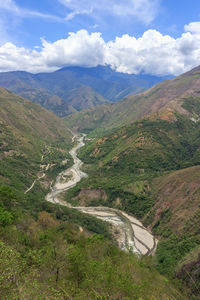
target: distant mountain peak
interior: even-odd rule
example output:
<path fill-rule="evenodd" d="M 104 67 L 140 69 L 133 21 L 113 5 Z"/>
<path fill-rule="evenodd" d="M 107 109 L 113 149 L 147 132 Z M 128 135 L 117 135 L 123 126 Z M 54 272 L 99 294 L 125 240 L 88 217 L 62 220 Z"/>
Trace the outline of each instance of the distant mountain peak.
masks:
<path fill-rule="evenodd" d="M 156 116 L 164 120 L 172 121 L 175 119 L 174 114 L 178 113 L 184 115 L 189 115 L 191 119 L 198 120 L 200 113 L 200 66 L 173 79 L 161 82 L 150 89 L 137 95 L 131 95 L 112 105 L 106 105 L 95 108 L 91 108 L 90 111 L 82 112 L 77 116 L 75 116 L 76 128 L 79 128 L 84 131 L 91 131 L 95 129 L 101 130 L 117 128 L 123 125 L 129 124 L 144 117 Z M 70 121 L 70 126 L 74 126 L 73 116 Z"/>
<path fill-rule="evenodd" d="M 54 112 L 60 116 L 64 116 L 78 111 L 110 102 L 115 102 L 123 98 L 132 94 L 138 94 L 166 78 L 157 77 L 150 75 L 134 75 L 126 74 L 114 71 L 110 66 L 106 65 L 105 66 L 99 65 L 98 66 L 89 68 L 78 66 L 72 66 L 61 68 L 60 70 L 50 73 L 43 73 L 33 74 L 22 71 L 0 73 L 0 86 L 1 86 L 35 102 Z"/>

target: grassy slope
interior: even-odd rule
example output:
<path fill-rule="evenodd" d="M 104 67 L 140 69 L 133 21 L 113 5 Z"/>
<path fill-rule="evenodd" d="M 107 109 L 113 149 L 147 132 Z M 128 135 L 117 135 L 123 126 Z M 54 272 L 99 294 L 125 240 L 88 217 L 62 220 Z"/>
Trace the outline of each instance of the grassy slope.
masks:
<path fill-rule="evenodd" d="M 97 140 L 89 142 L 87 146 L 81 151 L 80 156 L 86 165 L 86 170 L 91 176 L 87 179 L 83 180 L 79 185 L 98 187 L 104 188 L 109 196 L 106 201 L 108 205 L 119 205 L 117 198 L 121 198 L 121 208 L 126 209 L 140 217 L 144 215 L 146 211 L 153 204 L 150 196 L 150 185 L 153 179 L 164 173 L 194 165 L 199 164 L 199 148 L 200 142 L 198 130 L 199 125 L 177 114 L 176 121 L 170 122 L 158 119 L 145 119 L 128 126 L 122 128 Z M 75 189 L 77 191 L 78 185 Z"/>
<path fill-rule="evenodd" d="M 153 114 L 158 114 L 162 115 L 162 113 L 168 111 L 169 113 L 174 110 L 182 114 L 187 114 L 186 110 L 182 106 L 183 99 L 190 97 L 199 97 L 199 86 L 200 82 L 199 67 L 174 79 L 162 82 L 142 94 L 134 96 L 130 96 L 114 104 L 100 106 L 95 108 L 91 108 L 85 111 L 76 114 L 68 118 L 67 122 L 70 127 L 77 129 L 80 131 L 89 132 L 94 131 L 93 135 L 101 133 L 134 122 L 134 121 Z"/>
<path fill-rule="evenodd" d="M 199 220 L 199 199 L 198 194 L 199 182 L 200 146 L 199 123 L 192 121 L 185 115 L 163 111 L 160 118 L 155 116 L 138 121 L 133 124 L 121 128 L 101 138 L 92 141 L 81 151 L 80 156 L 86 165 L 85 169 L 90 176 L 82 182 L 67 195 L 68 200 L 77 202 L 81 200 L 79 196 L 85 192 L 87 197 L 88 188 L 101 190 L 101 197 L 88 198 L 84 203 L 90 205 L 106 205 L 121 208 L 143 219 L 145 225 L 151 227 L 155 235 L 162 240 L 158 245 L 157 258 L 157 266 L 161 273 L 172 276 L 179 261 L 200 243 Z M 198 98 L 191 97 L 184 101 L 184 106 L 195 118 L 199 118 Z M 199 289 L 191 291 L 198 295 Z M 102 193 L 105 189 L 106 196 Z"/>
<path fill-rule="evenodd" d="M 7 224 L 2 224 L 2 210 L 0 216 L 0 290 L 2 299 L 84 299 L 134 299 L 170 299 L 189 299 L 182 293 L 178 292 L 172 283 L 156 271 L 150 259 L 145 259 L 140 260 L 131 254 L 123 252 L 114 247 L 108 240 L 98 235 L 92 235 L 85 231 L 81 233 L 79 227 L 69 223 L 66 218 L 66 209 L 48 207 L 55 213 L 51 213 L 44 211 L 40 212 L 34 219 L 27 214 L 16 218 L 16 210 L 8 206 L 8 200 L 7 205 L 3 212 L 13 216 L 12 221 Z M 2 208 L 2 203 L 5 198 L 5 190 L 3 194 L 0 187 L 0 202 Z"/>
<path fill-rule="evenodd" d="M 106 229 L 105 225 L 94 218 L 87 217 L 75 211 L 72 211 L 66 208 L 56 209 L 54 205 L 47 203 L 44 197 L 49 190 L 49 185 L 62 170 L 67 168 L 73 163 L 68 152 L 72 145 L 71 139 L 72 135 L 67 127 L 65 122 L 52 113 L 32 102 L 1 88 L 0 93 L 0 171 L 0 185 L 6 185 L 2 187 L 2 198 L 8 194 L 7 200 L 9 201 L 13 198 L 12 205 L 17 214 L 22 213 L 28 213 L 34 217 L 43 210 L 52 211 L 61 217 L 63 214 L 65 219 L 85 227 L 89 230 L 94 232 L 103 234 Z M 28 194 L 23 194 L 31 185 L 34 179 L 43 172 L 40 167 L 41 164 L 46 165 L 48 164 L 53 165 L 45 172 L 46 176 L 35 184 L 34 188 Z M 63 165 L 62 161 L 67 158 L 68 160 L 67 165 Z M 8 185 L 12 189 L 12 193 L 9 192 Z M 14 191 L 16 197 L 11 196 Z"/>
<path fill-rule="evenodd" d="M 156 179 L 153 183 L 153 196 L 156 201 L 154 206 L 146 218 L 147 224 L 151 224 L 151 227 L 155 234 L 160 235 L 163 241 L 160 244 L 157 252 L 160 270 L 164 273 L 171 273 L 175 271 L 177 277 L 183 280 L 184 284 L 189 287 L 193 294 L 200 295 L 199 276 L 200 272 L 199 261 L 196 257 L 196 253 L 199 252 L 199 248 L 200 234 L 199 227 L 200 213 L 199 209 L 200 205 L 199 198 L 199 176 L 200 172 L 198 158 L 193 165 L 198 165 L 193 167 L 188 168 L 177 171 L 169 175 Z M 194 140 L 197 146 L 198 145 L 199 135 L 198 122 L 200 114 L 200 110 L 199 108 L 200 102 L 198 97 L 188 95 L 182 105 L 190 114 L 197 123 L 196 136 Z M 199 76 L 199 71 L 197 67 L 196 72 L 192 72 L 193 76 Z M 190 149 L 191 158 L 194 153 Z M 177 263 L 181 258 L 181 263 L 177 264 Z M 191 132 L 191 136 L 195 132 Z"/>
<path fill-rule="evenodd" d="M 159 245 L 157 253 L 159 270 L 164 274 L 168 273 L 169 274 L 175 272 L 179 278 L 183 280 L 186 285 L 189 286 L 194 294 L 199 295 L 199 266 L 197 262 L 197 255 L 200 251 L 200 229 L 199 225 L 200 215 L 200 202 L 199 198 L 200 186 L 200 166 L 198 165 L 173 172 L 169 174 L 155 179 L 152 183 L 152 195 L 155 199 L 155 203 L 145 218 L 145 223 L 150 226 L 154 233 L 159 236 L 162 241 Z"/>
<path fill-rule="evenodd" d="M 33 181 L 41 171 L 40 164 L 48 163 L 55 164 L 48 172 L 52 175 L 61 168 L 61 161 L 68 156 L 68 150 L 71 145 L 71 134 L 65 123 L 56 116 L 30 101 L 26 100 L 3 89 L 0 89 L 0 169 L 1 183 L 9 184 L 11 186 L 22 193 L 29 187 L 30 187 Z M 43 154 L 44 156 L 43 163 L 41 160 Z M 47 184 L 50 179 L 47 175 Z"/>
<path fill-rule="evenodd" d="M 65 123 L 49 112 L 23 98 L 1 89 L 0 94 L 0 123 L 1 129 L 0 142 L 0 163 L 1 181 L 12 187 L 0 186 L 0 293 L 3 298 L 15 299 L 39 299 L 43 298 L 48 299 L 96 299 L 100 297 L 119 299 L 123 298 L 130 299 L 152 299 L 152 297 L 162 299 L 188 299 L 182 293 L 178 292 L 172 283 L 158 273 L 150 260 L 139 260 L 132 255 L 122 252 L 113 246 L 105 237 L 110 237 L 107 228 L 103 222 L 92 217 L 67 208 L 53 205 L 44 201 L 45 189 L 39 184 L 28 194 L 24 196 L 24 191 L 30 184 L 37 174 L 44 149 L 51 149 L 50 154 L 44 156 L 45 162 L 54 162 L 58 163 L 65 157 L 71 141 L 71 135 L 67 129 Z M 92 236 L 90 232 L 101 234 Z M 49 174 L 51 180 L 53 175 Z"/>
<path fill-rule="evenodd" d="M 50 73 L 45 73 L 33 74 L 21 71 L 0 73 L 0 86 L 8 89 L 13 92 L 31 100 L 39 104 L 52 111 L 60 116 L 64 116 L 90 107 L 107 103 L 110 101 L 117 101 L 122 98 L 133 93 L 135 94 L 143 91 L 164 79 L 156 76 L 140 75 L 132 75 L 115 72 L 109 67 L 98 66 L 93 68 L 73 67 L 69 67 Z"/>
<path fill-rule="evenodd" d="M 45 74 L 41 74 L 35 75 L 30 73 L 24 72 L 7 72 L 0 74 L 0 85 L 5 88 L 15 93 L 33 101 L 41 105 L 47 109 L 52 111 L 58 115 L 61 116 L 69 114 L 76 112 L 76 109 L 80 110 L 85 109 L 89 107 L 104 104 L 108 101 L 99 94 L 93 90 L 90 86 L 84 85 L 75 78 L 70 74 L 62 74 L 58 72 Z"/>
<path fill-rule="evenodd" d="M 99 136 L 106 131 L 111 131 L 100 139 L 92 142 L 79 154 L 87 165 L 86 170 L 91 176 L 74 189 L 67 197 L 76 202 L 80 202 L 80 196 L 86 193 L 84 202 L 89 205 L 104 204 L 125 209 L 143 219 L 146 225 L 150 226 L 155 234 L 162 240 L 159 244 L 157 254 L 157 265 L 160 271 L 165 274 L 173 275 L 176 269 L 177 274 L 190 288 L 192 293 L 199 295 L 199 263 L 193 253 L 194 249 L 200 244 L 199 223 L 199 210 L 198 185 L 200 157 L 199 121 L 200 115 L 200 100 L 199 96 L 200 76 L 200 66 L 189 72 L 172 80 L 161 83 L 141 95 L 129 97 L 113 105 L 97 107 L 75 115 L 67 122 L 70 126 L 81 131 L 90 132 L 91 136 Z M 186 269 L 182 268 L 179 272 L 176 268 L 179 261 L 190 254 L 194 261 Z M 88 188 L 99 189 L 103 197 L 87 198 Z M 145 117 L 147 119 L 134 123 L 135 121 Z M 121 125 L 133 124 L 121 128 Z M 106 190 L 106 196 L 102 191 Z"/>
<path fill-rule="evenodd" d="M 193 217 L 199 214 L 199 208 L 198 210 L 199 203 L 200 181 L 200 167 L 199 165 L 176 171 L 162 177 L 156 179 L 152 182 L 154 193 L 154 197 L 156 198 L 156 202 L 152 209 L 152 218 L 151 225 L 153 228 L 160 218 L 163 211 L 170 210 L 171 214 L 170 218 L 170 222 L 166 223 L 164 221 L 161 227 L 162 220 L 156 229 L 159 233 L 159 226 L 162 230 L 169 229 L 175 233 L 182 234 L 188 231 L 193 235 L 197 235 L 200 234 L 198 226 L 197 227 L 198 218 Z"/>

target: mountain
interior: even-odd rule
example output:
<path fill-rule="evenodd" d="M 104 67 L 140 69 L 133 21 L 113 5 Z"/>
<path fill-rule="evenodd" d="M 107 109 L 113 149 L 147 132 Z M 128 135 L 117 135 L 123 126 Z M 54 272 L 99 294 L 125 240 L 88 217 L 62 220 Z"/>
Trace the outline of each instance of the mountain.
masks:
<path fill-rule="evenodd" d="M 0 86 L 1 86 L 15 93 L 27 98 L 32 101 L 41 105 L 47 109 L 52 111 L 61 116 L 73 113 L 78 110 L 99 104 L 107 103 L 107 101 L 88 86 L 84 86 L 84 85 L 78 82 L 74 78 L 66 76 L 61 76 L 64 74 L 59 74 L 58 77 L 55 73 L 49 74 L 41 74 L 35 75 L 30 73 L 18 71 L 16 72 L 10 72 L 0 73 Z"/>
<path fill-rule="evenodd" d="M 79 67 L 69 67 L 56 71 L 58 72 L 71 74 L 76 78 L 83 84 L 88 85 L 93 89 L 111 102 L 115 102 L 131 94 L 137 94 L 151 87 L 157 83 L 166 79 L 170 76 L 163 77 L 159 77 L 151 75 L 146 75 L 140 74 L 138 75 L 121 73 L 113 70 L 108 66 L 98 66 L 96 67 L 87 68 Z"/>
<path fill-rule="evenodd" d="M 84 163 L 84 170 L 89 176 L 76 186 L 70 193 L 70 202 L 80 205 L 84 194 L 84 206 L 105 206 L 114 207 L 128 212 L 141 219 L 144 225 L 149 227 L 159 241 L 156 253 L 156 262 L 158 270 L 163 274 L 181 279 L 193 295 L 199 296 L 199 270 L 198 253 L 200 253 L 200 243 L 199 212 L 200 202 L 199 198 L 200 180 L 200 148 L 199 121 L 195 122 L 186 116 L 176 112 L 165 120 L 156 116 L 139 120 L 130 125 L 124 126 L 89 142 L 79 155 Z M 102 196 L 91 198 L 90 194 L 95 194 L 96 189 L 100 191 Z M 187 271 L 191 269 L 192 279 Z"/>
<path fill-rule="evenodd" d="M 103 105 L 96 108 L 92 108 L 76 114 L 69 118 L 68 125 L 82 131 L 89 132 L 95 129 L 99 132 L 119 127 L 133 122 L 141 118 L 151 116 L 149 115 L 156 114 L 163 115 L 163 118 L 170 118 L 171 112 L 176 111 L 182 114 L 189 114 L 195 118 L 198 116 L 198 99 L 200 92 L 199 83 L 200 85 L 200 66 L 184 74 L 173 79 L 161 82 L 152 88 L 138 95 L 132 95 L 116 103 L 107 105 Z"/>
<path fill-rule="evenodd" d="M 130 94 L 140 92 L 163 80 L 165 78 L 147 75 L 130 75 L 116 72 L 111 69 L 112 68 L 99 66 L 94 68 L 72 67 L 64 68 L 52 73 L 45 73 L 33 74 L 21 71 L 0 73 L 0 86 L 29 99 L 39 104 L 61 116 L 69 115 L 75 112 L 95 106 L 107 103 L 111 101 L 116 101 Z"/>
<path fill-rule="evenodd" d="M 4 89 L 0 87 L 0 226 L 0 292 L 2 299 L 67 299 L 95 299 L 99 298 L 126 299 L 147 299 L 188 299 L 184 291 L 179 291 L 172 281 L 159 274 L 150 258 L 140 259 L 132 254 L 119 250 L 113 243 L 107 227 L 102 221 L 64 206 L 52 204 L 45 200 L 45 196 L 55 178 L 60 171 L 69 167 L 72 163 L 68 152 L 71 147 L 71 139 L 72 135 L 65 122 L 52 113 L 34 103 Z M 65 158 L 66 166 L 62 163 Z"/>
<path fill-rule="evenodd" d="M 10 92 L 0 87 L 0 172 L 1 184 L 8 184 L 21 193 L 25 192 L 31 185 L 33 181 L 44 173 L 44 168 L 47 168 L 47 162 L 52 166 L 47 169 L 46 176 L 41 180 L 44 190 L 49 186 L 53 173 L 62 168 L 61 161 L 68 156 L 68 150 L 71 144 L 71 140 L 72 134 L 68 129 L 64 121 L 58 118 L 57 116 L 34 103 Z M 39 180 L 37 183 L 40 184 Z"/>
<path fill-rule="evenodd" d="M 92 134 L 97 137 L 88 141 L 86 146 L 80 151 L 79 156 L 84 163 L 84 171 L 90 175 L 82 181 L 70 192 L 71 202 L 79 205 L 84 194 L 85 205 L 90 206 L 104 205 L 121 209 L 133 214 L 142 220 L 145 226 L 152 230 L 159 241 L 155 259 L 158 270 L 162 273 L 174 278 L 179 278 L 190 290 L 191 300 L 194 295 L 199 298 L 199 275 L 200 229 L 199 225 L 200 207 L 199 193 L 200 185 L 200 136 L 199 132 L 200 118 L 200 66 L 170 81 L 164 82 L 139 95 L 129 97 L 120 102 L 108 106 L 98 107 L 76 115 L 76 122 L 74 127 L 87 131 L 95 129 Z M 88 197 L 97 189 L 101 191 L 100 196 L 94 198 Z M 77 116 L 85 116 L 79 120 Z M 84 125 L 91 124 L 90 128 Z M 100 109 L 102 115 L 98 115 Z"/>

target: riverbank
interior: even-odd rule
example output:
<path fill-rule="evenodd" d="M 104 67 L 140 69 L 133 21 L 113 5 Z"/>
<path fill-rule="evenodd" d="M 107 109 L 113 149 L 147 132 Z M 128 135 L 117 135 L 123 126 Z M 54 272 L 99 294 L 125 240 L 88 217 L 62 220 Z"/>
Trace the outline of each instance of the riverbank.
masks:
<path fill-rule="evenodd" d="M 116 239 L 119 247 L 123 250 L 130 250 L 134 253 L 141 255 L 145 255 L 154 254 L 156 248 L 157 242 L 151 233 L 144 227 L 140 221 L 124 212 L 119 210 L 105 207 L 74 207 L 70 204 L 60 199 L 60 195 L 76 185 L 82 178 L 87 177 L 87 174 L 81 171 L 82 162 L 77 156 L 77 151 L 86 144 L 84 142 L 85 135 L 84 134 L 79 137 L 74 134 L 73 141 L 76 140 L 78 144 L 71 149 L 69 153 L 72 157 L 74 161 L 73 166 L 65 171 L 61 172 L 58 176 L 54 185 L 51 190 L 52 191 L 46 195 L 46 200 L 53 203 L 62 205 L 73 208 L 85 213 L 92 215 L 109 223 L 113 225 L 117 232 Z"/>

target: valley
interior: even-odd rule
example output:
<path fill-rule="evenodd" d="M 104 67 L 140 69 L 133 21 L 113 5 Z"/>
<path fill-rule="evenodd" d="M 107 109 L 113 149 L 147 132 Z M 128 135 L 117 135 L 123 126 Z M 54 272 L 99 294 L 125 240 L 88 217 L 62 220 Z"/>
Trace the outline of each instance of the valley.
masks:
<path fill-rule="evenodd" d="M 39 104 L 47 109 L 52 111 L 61 117 L 73 114 L 84 109 L 117 101 L 132 93 L 136 94 L 149 88 L 155 84 L 167 78 L 165 77 L 143 75 L 132 75 L 116 72 L 108 66 L 99 66 L 91 68 L 75 67 L 67 67 L 51 73 L 42 73 L 34 74 L 20 71 L 0 73 L 0 86 L 4 87 L 12 92 L 17 94 Z"/>
<path fill-rule="evenodd" d="M 71 187 L 83 177 L 82 180 L 87 179 L 86 174 L 80 171 L 81 161 L 76 156 L 79 148 L 84 144 L 82 138 L 74 145 L 75 139 L 64 121 L 37 105 L 1 88 L 0 101 L 1 131 L 0 173 L 1 179 L 0 196 L 0 289 L 2 298 L 17 299 L 38 299 L 42 298 L 53 299 L 66 299 L 66 295 L 73 299 L 94 299 L 98 297 L 117 298 L 137 299 L 145 296 L 148 300 L 154 295 L 156 299 L 162 293 L 163 300 L 167 297 L 175 297 L 180 300 L 187 299 L 184 292 L 180 293 L 171 280 L 160 275 L 151 261 L 151 257 L 144 256 L 139 258 L 129 251 L 122 251 L 117 246 L 116 240 L 119 239 L 119 247 L 133 246 L 133 230 L 135 237 L 134 242 L 140 253 L 147 254 L 155 248 L 154 239 L 138 220 L 114 209 L 108 208 L 87 208 L 83 207 L 79 209 L 66 206 L 66 202 L 54 203 L 46 201 L 45 197 L 50 190 L 51 182 L 55 182 L 56 189 L 64 190 L 71 180 Z M 73 164 L 69 151 L 75 160 L 74 178 L 64 170 L 73 170 Z M 103 222 L 102 218 L 121 224 L 116 228 L 108 226 L 109 222 Z M 47 175 L 37 180 L 38 176 L 41 172 Z M 114 230 L 115 240 L 110 233 L 110 230 Z M 55 181 L 60 172 L 61 176 Z M 145 239 L 145 246 L 141 243 Z"/>
<path fill-rule="evenodd" d="M 140 255 L 149 255 L 155 253 L 157 241 L 156 240 L 147 229 L 143 227 L 142 223 L 133 217 L 119 210 L 109 208 L 105 207 L 73 207 L 69 204 L 60 199 L 59 195 L 73 187 L 83 178 L 87 177 L 87 174 L 81 171 L 80 166 L 81 168 L 82 162 L 77 157 L 77 151 L 85 145 L 83 140 L 86 135 L 82 135 L 79 139 L 75 134 L 73 140 L 77 140 L 78 144 L 74 147 L 69 152 L 73 159 L 74 163 L 72 167 L 63 172 L 59 174 L 53 187 L 50 193 L 46 195 L 46 200 L 50 202 L 66 206 L 72 208 L 77 209 L 83 213 L 90 214 L 102 220 L 112 224 L 119 233 L 117 239 L 118 246 L 123 250 L 128 250 Z M 71 173 L 72 175 L 70 179 L 63 183 L 62 180 L 64 176 L 70 175 Z"/>
<path fill-rule="evenodd" d="M 93 1 L 72 0 L 40 1 L 0 0 L 0 300 L 200 300 L 200 19 L 200 1 L 129 0 Z"/>
<path fill-rule="evenodd" d="M 74 115 L 67 119 L 68 125 L 75 130 L 82 131 L 92 138 L 79 153 L 79 158 L 84 162 L 83 169 L 89 176 L 85 178 L 65 196 L 65 200 L 76 206 L 104 206 L 125 211 L 132 214 L 141 220 L 144 225 L 159 239 L 156 255 L 157 268 L 160 272 L 174 278 L 179 277 L 184 283 L 188 282 L 193 294 L 199 295 L 199 275 L 198 259 L 195 254 L 199 249 L 200 242 L 199 219 L 199 166 L 200 162 L 199 117 L 199 74 L 200 66 L 174 79 L 162 83 L 139 95 L 129 97 L 113 105 L 106 105 L 92 108 Z M 193 275 L 191 280 L 190 273 L 186 274 L 186 268 L 190 268 Z M 186 257 L 190 258 L 186 264 Z M 194 267 L 196 261 L 198 266 Z"/>
<path fill-rule="evenodd" d="M 86 299 L 86 285 L 94 299 L 95 295 L 106 296 L 109 288 L 109 297 L 119 294 L 129 300 L 136 291 L 136 299 L 142 298 L 151 299 L 152 292 L 156 299 L 192 299 L 199 296 L 198 283 L 198 254 L 200 242 L 199 219 L 199 168 L 200 160 L 199 109 L 199 67 L 170 81 L 163 82 L 141 94 L 130 96 L 116 103 L 102 105 L 62 118 L 32 102 L 1 88 L 0 93 L 0 134 L 0 176 L 1 180 L 0 193 L 0 228 L 2 247 L 2 260 L 6 262 L 6 251 L 15 253 L 24 263 L 25 268 L 16 275 L 17 281 L 9 281 L 11 297 L 15 291 L 21 296 L 21 288 L 30 298 L 30 293 L 37 293 L 37 289 L 24 287 L 26 280 L 34 281 L 40 291 L 56 298 L 56 293 L 63 296 L 65 292 L 77 299 Z M 128 277 L 128 287 L 122 280 L 126 272 Z M 99 284 L 95 279 L 99 273 L 103 279 Z M 52 265 L 51 271 L 46 270 L 50 261 Z M 191 271 L 192 279 L 188 277 L 187 270 Z M 3 294 L 9 293 L 6 286 Z M 106 265 L 110 268 L 109 278 Z M 152 281 L 152 272 L 156 279 Z M 20 289 L 16 286 L 19 280 Z M 71 288 L 66 284 L 70 281 Z M 51 289 L 53 283 L 55 290 Z"/>
<path fill-rule="evenodd" d="M 200 67 L 197 67 L 192 70 L 173 79 L 164 81 L 154 86 L 148 90 L 139 94 L 135 95 L 134 94 L 126 97 L 114 104 L 107 104 L 101 105 L 96 108 L 92 107 L 80 112 L 75 113 L 67 118 L 67 122 L 69 127 L 79 131 L 87 133 L 94 137 L 103 135 L 105 133 L 127 125 L 129 125 L 143 118 L 157 118 L 171 122 L 176 119 L 174 112 L 182 115 L 189 116 L 195 120 L 198 118 L 199 89 L 200 77 L 199 79 Z"/>

